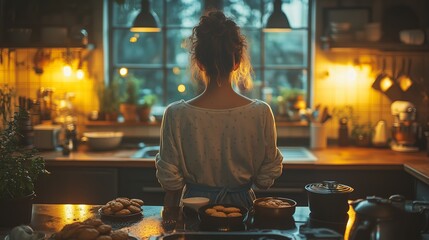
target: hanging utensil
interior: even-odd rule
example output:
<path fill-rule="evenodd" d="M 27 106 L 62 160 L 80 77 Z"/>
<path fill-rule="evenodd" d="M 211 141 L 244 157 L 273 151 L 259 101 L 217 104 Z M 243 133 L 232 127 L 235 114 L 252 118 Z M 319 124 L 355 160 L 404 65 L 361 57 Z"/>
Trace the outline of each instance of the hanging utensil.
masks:
<path fill-rule="evenodd" d="M 413 85 L 413 81 L 410 76 L 411 68 L 411 59 L 412 58 L 408 59 L 408 66 L 407 73 L 405 73 L 405 66 L 403 66 L 403 71 L 398 77 L 396 81 L 397 81 L 401 90 L 405 92 Z M 403 63 L 401 64 L 405 65 L 405 59 L 403 59 Z"/>
<path fill-rule="evenodd" d="M 403 58 L 402 64 L 402 68 L 398 75 L 397 79 L 395 80 L 398 82 L 400 89 L 404 92 L 405 92 L 411 87 L 413 83 L 409 75 L 410 69 L 411 59 L 409 59 L 408 67 L 408 71 L 406 71 L 406 67 L 405 58 Z"/>
<path fill-rule="evenodd" d="M 384 92 L 388 90 L 393 84 L 393 82 L 392 78 L 386 71 L 386 60 L 387 59 L 383 58 L 382 63 L 382 69 L 381 73 L 378 74 L 373 84 L 372 83 L 372 88 Z"/>

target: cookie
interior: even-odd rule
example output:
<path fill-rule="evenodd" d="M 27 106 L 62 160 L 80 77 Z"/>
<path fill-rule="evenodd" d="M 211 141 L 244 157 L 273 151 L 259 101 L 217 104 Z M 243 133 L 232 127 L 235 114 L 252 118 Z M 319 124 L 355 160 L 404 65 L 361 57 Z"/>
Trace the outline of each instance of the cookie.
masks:
<path fill-rule="evenodd" d="M 136 206 L 131 205 L 127 207 L 128 211 L 129 209 L 131 213 L 139 213 L 141 210 L 141 208 Z"/>
<path fill-rule="evenodd" d="M 205 210 L 205 213 L 209 215 L 213 214 L 213 213 L 217 212 L 217 210 L 212 208 L 209 208 Z"/>
<path fill-rule="evenodd" d="M 124 208 L 123 204 L 117 201 L 111 201 L 109 205 L 113 212 L 116 212 L 122 210 Z"/>
<path fill-rule="evenodd" d="M 116 215 L 127 215 L 131 214 L 131 211 L 127 209 L 123 209 L 114 213 Z"/>
<path fill-rule="evenodd" d="M 131 205 L 131 203 L 129 199 L 125 198 L 117 198 L 116 201 L 121 203 L 123 206 L 124 207 L 129 207 L 127 206 Z"/>
<path fill-rule="evenodd" d="M 227 216 L 230 217 L 240 217 L 243 215 L 241 213 L 237 212 L 231 212 L 233 213 L 228 213 Z"/>
<path fill-rule="evenodd" d="M 239 212 L 237 213 L 241 212 L 239 208 L 233 207 L 226 207 L 228 208 L 224 208 L 222 211 L 226 213 L 234 213 Z"/>
<path fill-rule="evenodd" d="M 106 224 L 103 224 L 101 225 L 96 228 L 99 233 L 103 235 L 109 234 L 111 232 L 112 228 L 111 226 Z"/>
<path fill-rule="evenodd" d="M 221 205 L 215 205 L 217 206 L 213 206 L 213 210 L 214 209 L 218 211 L 222 211 L 225 207 Z"/>
<path fill-rule="evenodd" d="M 132 199 L 130 200 L 133 204 L 133 202 L 138 204 L 139 206 L 143 206 L 144 205 L 144 201 L 140 199 Z"/>
<path fill-rule="evenodd" d="M 222 212 L 216 212 L 212 214 L 211 215 L 211 216 L 216 217 L 227 217 L 226 213 Z"/>
<path fill-rule="evenodd" d="M 96 229 L 92 228 L 86 228 L 79 232 L 77 239 L 82 240 L 92 240 L 98 237 L 100 234 Z"/>
<path fill-rule="evenodd" d="M 110 207 L 106 207 L 106 206 L 102 208 L 102 213 L 106 215 L 110 215 L 114 214 L 114 213 Z"/>
<path fill-rule="evenodd" d="M 128 234 L 126 232 L 119 230 L 112 232 L 110 236 L 111 236 L 112 240 L 127 240 L 128 238 Z"/>

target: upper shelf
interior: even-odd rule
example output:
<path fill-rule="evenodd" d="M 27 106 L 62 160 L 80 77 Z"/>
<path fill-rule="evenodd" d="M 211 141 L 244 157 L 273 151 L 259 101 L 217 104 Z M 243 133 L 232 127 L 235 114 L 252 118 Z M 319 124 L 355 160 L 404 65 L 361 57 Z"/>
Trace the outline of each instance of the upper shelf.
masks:
<path fill-rule="evenodd" d="M 75 43 L 55 44 L 48 43 L 32 42 L 25 43 L 13 42 L 0 42 L 0 48 L 18 49 L 21 48 L 77 48 L 88 49 L 92 49 L 95 47 L 94 44 L 87 44 Z"/>
<path fill-rule="evenodd" d="M 322 39 L 322 45 L 323 49 L 338 50 L 351 50 L 362 49 L 380 51 L 403 52 L 425 52 L 429 51 L 429 44 L 427 43 L 420 45 L 408 45 L 403 43 L 391 42 L 355 42 L 357 41 L 351 42 L 341 42 L 327 41 Z"/>

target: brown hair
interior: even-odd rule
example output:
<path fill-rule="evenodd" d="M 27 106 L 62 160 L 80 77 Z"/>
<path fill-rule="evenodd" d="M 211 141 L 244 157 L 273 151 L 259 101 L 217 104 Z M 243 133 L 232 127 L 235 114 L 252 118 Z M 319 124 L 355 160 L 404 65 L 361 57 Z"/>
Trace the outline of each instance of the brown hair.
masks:
<path fill-rule="evenodd" d="M 245 37 L 241 33 L 240 29 L 234 21 L 226 17 L 221 11 L 212 11 L 201 17 L 198 25 L 194 27 L 190 38 L 191 68 L 194 77 L 200 76 L 206 85 L 211 81 L 216 81 L 220 86 L 222 79 L 229 79 L 242 89 L 249 89 L 253 86 L 251 77 L 252 69 L 247 51 L 247 43 Z M 204 74 L 198 66 L 198 64 L 204 68 Z M 238 69 L 234 69 L 236 64 L 238 64 Z"/>

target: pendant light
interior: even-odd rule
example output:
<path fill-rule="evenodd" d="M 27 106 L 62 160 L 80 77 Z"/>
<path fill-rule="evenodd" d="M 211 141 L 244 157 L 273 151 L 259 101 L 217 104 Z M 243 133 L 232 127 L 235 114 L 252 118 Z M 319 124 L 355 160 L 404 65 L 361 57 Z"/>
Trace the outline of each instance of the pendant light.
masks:
<path fill-rule="evenodd" d="M 274 0 L 273 6 L 273 10 L 272 14 L 268 17 L 266 25 L 264 29 L 262 30 L 265 32 L 286 32 L 291 31 L 291 27 L 288 19 L 286 15 L 282 10 L 282 0 Z"/>
<path fill-rule="evenodd" d="M 155 12 L 152 11 L 149 0 L 142 0 L 141 3 L 141 7 L 140 12 L 136 17 L 133 22 L 132 28 L 129 30 L 132 32 L 160 32 L 159 21 L 158 17 Z"/>

